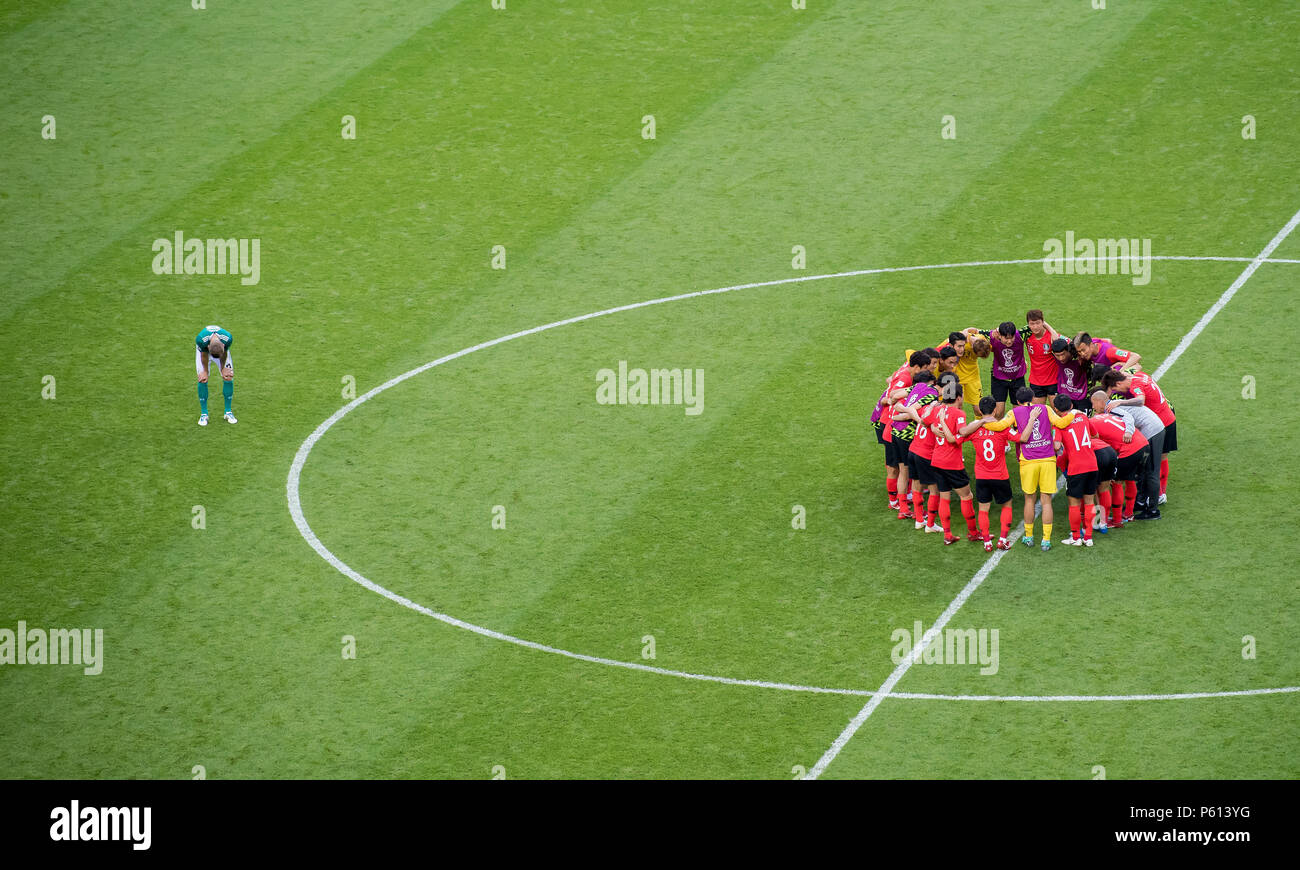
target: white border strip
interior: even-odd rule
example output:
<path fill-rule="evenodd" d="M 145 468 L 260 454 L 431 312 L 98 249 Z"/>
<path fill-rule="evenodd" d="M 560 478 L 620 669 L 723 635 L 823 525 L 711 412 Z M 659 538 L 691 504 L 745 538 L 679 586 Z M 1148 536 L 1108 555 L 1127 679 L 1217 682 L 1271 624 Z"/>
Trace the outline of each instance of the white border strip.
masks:
<path fill-rule="evenodd" d="M 917 643 L 910 654 L 900 662 L 878 690 L 843 730 L 814 766 L 803 778 L 815 781 L 837 756 L 916 661 L 927 644 L 944 626 L 997 565 L 1005 551 L 999 551 L 989 558 L 933 625 Z M 1287 223 L 1249 264 L 1219 299 L 1184 337 L 1152 376 L 1156 381 L 1165 373 L 1213 318 L 1300 222 L 1300 210 Z"/>

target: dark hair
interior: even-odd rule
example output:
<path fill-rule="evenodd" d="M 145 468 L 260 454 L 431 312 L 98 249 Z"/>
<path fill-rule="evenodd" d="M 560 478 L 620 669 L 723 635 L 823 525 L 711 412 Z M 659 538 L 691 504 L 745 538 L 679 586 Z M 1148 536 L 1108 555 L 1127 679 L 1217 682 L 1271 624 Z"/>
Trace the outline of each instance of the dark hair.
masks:
<path fill-rule="evenodd" d="M 929 365 L 930 359 L 923 351 L 915 351 L 909 359 L 909 365 L 917 367 L 925 367 Z"/>
<path fill-rule="evenodd" d="M 940 359 L 943 360 L 958 357 L 959 355 L 955 348 L 948 346 L 950 347 L 944 347 L 940 352 Z"/>
<path fill-rule="evenodd" d="M 938 377 L 937 382 L 941 386 L 948 382 L 954 382 L 959 380 L 956 374 L 952 372 L 944 372 Z"/>
<path fill-rule="evenodd" d="M 925 354 L 931 359 L 939 359 L 940 355 L 939 351 L 932 347 L 928 347 L 921 352 Z"/>
<path fill-rule="evenodd" d="M 1017 327 L 1012 321 L 1005 321 L 1000 324 L 998 328 L 998 333 L 1004 337 L 1010 338 L 1017 333 Z"/>
<path fill-rule="evenodd" d="M 1026 317 L 1026 321 L 1040 320 L 1044 320 L 1043 312 L 1039 309 L 1032 309 L 1027 312 Z"/>
<path fill-rule="evenodd" d="M 1096 382 L 1098 382 L 1104 377 L 1107 372 L 1112 370 L 1109 366 L 1103 363 L 1097 363 L 1093 365 L 1091 372 L 1091 379 Z"/>
<path fill-rule="evenodd" d="M 951 404 L 961 398 L 963 391 L 962 387 L 959 381 L 955 378 L 943 384 L 943 402 Z"/>
<path fill-rule="evenodd" d="M 992 414 L 996 406 L 996 401 L 990 396 L 985 396 L 980 399 L 978 407 L 979 412 L 986 415 Z"/>
<path fill-rule="evenodd" d="M 1066 339 L 1062 337 L 1059 337 L 1051 343 L 1051 351 L 1054 353 L 1064 352 L 1071 347 L 1070 342 Z"/>
<path fill-rule="evenodd" d="M 1091 336 L 1085 332 L 1079 332 L 1074 339 L 1074 344 L 1077 346 L 1081 344 L 1091 344 Z"/>
<path fill-rule="evenodd" d="M 1100 379 L 1101 386 L 1108 391 L 1113 389 L 1120 381 L 1124 380 L 1126 376 L 1119 372 L 1113 369 L 1107 369 Z"/>
<path fill-rule="evenodd" d="M 1054 397 L 1053 404 L 1056 410 L 1063 413 L 1072 409 L 1072 404 L 1071 400 L 1062 394 L 1059 394 Z"/>
<path fill-rule="evenodd" d="M 1017 389 L 1015 396 L 1015 403 L 1021 405 L 1027 404 L 1031 402 L 1033 398 L 1033 393 L 1031 389 L 1027 387 L 1021 387 Z"/>
<path fill-rule="evenodd" d="M 926 383 L 934 381 L 934 375 L 925 368 L 913 377 L 913 384 Z"/>
<path fill-rule="evenodd" d="M 959 341 L 965 341 L 968 337 L 963 333 L 954 331 L 949 333 L 948 340 L 952 345 Z"/>

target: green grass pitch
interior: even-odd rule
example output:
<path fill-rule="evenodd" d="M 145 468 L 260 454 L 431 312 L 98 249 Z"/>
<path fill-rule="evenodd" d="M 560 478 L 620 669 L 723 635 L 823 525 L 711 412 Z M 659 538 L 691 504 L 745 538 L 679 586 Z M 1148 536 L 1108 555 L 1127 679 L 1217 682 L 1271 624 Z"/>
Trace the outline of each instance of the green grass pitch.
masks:
<path fill-rule="evenodd" d="M 691 291 L 879 268 L 1042 257 L 1047 238 L 1151 238 L 1154 255 L 1255 258 L 1300 208 L 1300 91 L 1296 87 L 1296 4 L 1166 0 L 937 2 L 544 0 L 332 0 L 303 4 L 0 1 L 0 627 L 102 628 L 103 673 L 62 665 L 0 665 L 0 777 L 102 778 L 282 778 L 792 778 L 814 766 L 868 698 L 682 679 L 528 649 L 433 620 L 350 581 L 308 546 L 291 516 L 285 482 L 303 440 L 353 397 L 446 354 L 558 320 Z M 904 350 L 1043 308 L 1053 326 L 1111 336 L 1156 368 L 1244 270 L 1246 261 L 1156 261 L 1146 286 L 1123 275 L 1048 275 L 1038 263 L 868 274 L 766 285 L 627 310 L 509 340 L 424 371 L 354 408 L 315 444 L 300 473 L 301 510 L 325 548 L 374 583 L 441 614 L 558 650 L 693 674 L 873 692 L 894 672 L 892 632 L 933 623 L 987 560 L 978 544 L 942 545 L 886 511 L 881 456 L 865 417 Z M 1025 696 L 1207 693 L 1300 686 L 1294 406 L 1287 349 L 1300 328 L 1299 264 L 1263 263 L 1161 380 L 1181 423 L 1164 519 L 1102 537 L 1092 550 L 1010 551 L 951 620 L 950 627 L 999 630 L 1000 669 L 916 664 L 893 689 L 904 694 Z M 1300 777 L 1300 693 L 1176 700 L 1019 701 L 886 698 L 822 774 L 828 778 L 1085 778 Z M 597 404 L 597 370 L 627 366 L 703 370 L 702 408 Z M 184 236 L 260 240 L 260 277 L 155 274 L 153 242 Z M 211 425 L 198 428 L 191 341 L 212 322 L 234 333 L 237 426 L 224 424 L 214 377 Z M 1300 231 L 1271 256 L 1300 260 Z"/>

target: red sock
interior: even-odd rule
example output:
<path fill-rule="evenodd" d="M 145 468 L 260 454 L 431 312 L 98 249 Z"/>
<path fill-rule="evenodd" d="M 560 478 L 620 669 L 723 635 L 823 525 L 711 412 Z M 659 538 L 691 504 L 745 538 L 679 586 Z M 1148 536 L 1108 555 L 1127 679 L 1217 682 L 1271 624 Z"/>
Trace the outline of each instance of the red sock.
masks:
<path fill-rule="evenodd" d="M 898 496 L 898 483 L 897 478 L 887 478 L 886 483 L 887 492 L 890 500 L 892 502 L 896 501 Z"/>
<path fill-rule="evenodd" d="M 1129 517 L 1133 516 L 1137 492 L 1137 485 L 1135 481 L 1125 481 L 1125 494 L 1124 515 Z"/>
<path fill-rule="evenodd" d="M 1111 495 L 1112 503 L 1112 513 L 1111 526 L 1118 527 L 1122 524 L 1122 514 L 1124 499 L 1124 486 L 1122 481 L 1113 481 Z"/>
<path fill-rule="evenodd" d="M 961 510 L 966 522 L 969 534 L 975 534 L 977 529 L 976 525 L 975 510 L 973 499 L 962 499 L 960 503 Z"/>
<path fill-rule="evenodd" d="M 1162 459 L 1160 469 L 1160 494 L 1165 495 L 1167 484 L 1169 473 L 1169 463 L 1166 455 Z"/>
<path fill-rule="evenodd" d="M 912 493 L 912 500 L 914 508 L 914 520 L 924 522 L 925 516 L 925 495 L 923 490 L 914 490 Z"/>
<path fill-rule="evenodd" d="M 941 499 L 938 508 L 939 516 L 944 533 L 946 537 L 950 535 L 951 518 L 950 500 L 946 499 Z"/>
<path fill-rule="evenodd" d="M 1111 504 L 1110 486 L 1109 482 L 1102 484 L 1099 488 L 1097 495 L 1098 501 L 1100 505 L 1103 519 L 1109 516 Z"/>
<path fill-rule="evenodd" d="M 936 520 L 939 516 L 940 504 L 941 500 L 938 494 L 935 493 L 930 495 L 928 504 L 929 524 L 934 525 Z"/>
<path fill-rule="evenodd" d="M 1012 507 L 1009 501 L 1002 506 L 1001 521 L 1001 530 L 1000 537 L 1004 539 L 1007 537 L 1012 523 Z"/>
<path fill-rule="evenodd" d="M 1080 506 L 1072 504 L 1069 508 L 1069 522 L 1073 538 L 1078 538 L 1080 535 L 1080 523 L 1081 515 Z"/>
<path fill-rule="evenodd" d="M 1083 518 L 1082 529 L 1084 540 L 1091 540 L 1093 536 L 1093 531 L 1092 526 L 1095 514 L 1095 505 L 1086 503 L 1083 506 Z"/>
<path fill-rule="evenodd" d="M 987 508 L 981 507 L 978 513 L 978 526 L 981 536 L 985 541 L 989 540 L 989 512 Z"/>

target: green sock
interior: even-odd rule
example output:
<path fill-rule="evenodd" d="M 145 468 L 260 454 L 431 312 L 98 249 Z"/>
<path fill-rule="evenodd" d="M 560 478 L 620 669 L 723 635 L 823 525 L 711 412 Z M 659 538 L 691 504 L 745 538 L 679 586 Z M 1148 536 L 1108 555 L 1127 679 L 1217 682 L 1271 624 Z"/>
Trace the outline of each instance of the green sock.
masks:
<path fill-rule="evenodd" d="M 198 395 L 202 414 L 207 414 L 208 388 L 208 384 L 205 382 L 199 382 L 197 386 L 198 388 Z"/>
<path fill-rule="evenodd" d="M 233 381 L 227 381 L 223 380 L 222 390 L 224 399 L 225 413 L 231 413 L 232 409 L 233 387 Z"/>

